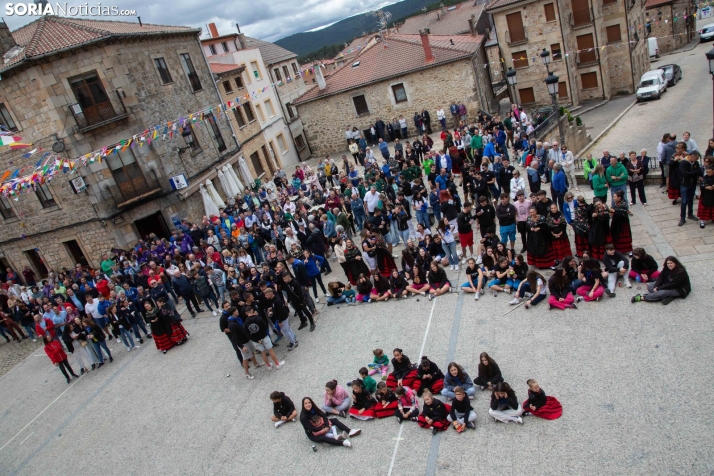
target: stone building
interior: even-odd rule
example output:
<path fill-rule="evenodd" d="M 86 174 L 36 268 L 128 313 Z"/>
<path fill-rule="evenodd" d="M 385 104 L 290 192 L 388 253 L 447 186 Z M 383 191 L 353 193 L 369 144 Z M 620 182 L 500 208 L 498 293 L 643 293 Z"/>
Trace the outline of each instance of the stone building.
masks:
<path fill-rule="evenodd" d="M 657 38 L 660 55 L 680 48 L 696 37 L 696 4 L 691 0 L 647 0 L 646 7 L 647 24 L 649 28 L 649 37 Z"/>
<path fill-rule="evenodd" d="M 255 120 L 259 123 L 264 140 L 268 147 L 268 156 L 263 155 L 259 160 L 264 166 L 259 167 L 256 159 L 247 160 L 251 171 L 259 176 L 264 172 L 267 178 L 271 178 L 274 171 L 273 161 L 279 169 L 293 166 L 299 162 L 298 150 L 292 136 L 290 125 L 283 114 L 283 106 L 277 92 L 279 86 L 274 85 L 258 44 L 249 45 L 247 37 L 242 33 L 233 33 L 220 36 L 214 23 L 209 26 L 209 37 L 201 40 L 204 52 L 210 64 L 228 65 L 234 68 L 241 66 L 245 69 L 240 75 L 244 87 L 227 95 L 235 97 L 248 95 L 248 106 L 244 110 L 250 109 L 255 112 Z"/>
<path fill-rule="evenodd" d="M 189 185 L 199 182 L 215 168 L 238 160 L 238 150 L 229 121 L 206 110 L 221 101 L 199 42 L 200 31 L 194 28 L 45 16 L 11 33 L 1 27 L 2 45 L 16 45 L 5 52 L 0 71 L 0 119 L 3 124 L 39 150 L 30 158 L 21 158 L 29 149 L 11 151 L 4 147 L 0 159 L 0 170 L 35 169 L 35 163 L 49 150 L 69 160 L 137 136 L 152 127 L 205 109 L 205 121 L 189 122 L 172 138 L 159 136 L 152 141 L 136 141 L 76 171 L 74 175 L 57 173 L 51 181 L 15 198 L 0 198 L 0 262 L 17 270 L 28 264 L 40 277 L 46 275 L 47 268 L 60 269 L 80 262 L 98 266 L 101 255 L 116 247 L 126 249 L 151 232 L 164 237 L 180 218 L 200 219 L 204 212 L 200 193 L 179 195 L 170 185 L 170 177 L 184 175 Z M 69 181 L 77 179 L 87 186 L 75 193 Z"/>
<path fill-rule="evenodd" d="M 633 93 L 642 74 L 650 69 L 647 48 L 644 0 L 607 0 L 600 2 L 589 0 L 496 0 L 487 7 L 486 11 L 492 14 L 497 34 L 501 57 L 507 66 L 515 69 L 517 73 L 516 97 L 513 102 L 524 105 L 551 104 L 545 81 L 547 74 L 539 55 L 545 49 L 551 52 L 551 69 L 559 78 L 558 101 L 577 105 L 582 101 L 597 98 L 609 98 L 617 94 Z"/>
<path fill-rule="evenodd" d="M 355 126 L 365 132 L 379 118 L 386 120 L 403 115 L 409 125 L 409 135 L 413 136 L 415 130 L 412 118 L 415 112 L 426 108 L 431 114 L 433 126 L 438 124 L 435 113 L 441 106 L 447 110 L 452 101 L 464 102 L 472 118 L 479 109 L 489 110 L 494 96 L 490 81 L 483 44 L 485 37 L 467 35 L 437 36 L 424 33 L 420 35 L 389 35 L 383 40 L 373 39 L 353 60 L 330 74 L 321 85 L 318 74 L 318 84 L 293 103 L 300 113 L 313 153 L 318 156 L 347 150 L 344 137 L 345 128 Z"/>

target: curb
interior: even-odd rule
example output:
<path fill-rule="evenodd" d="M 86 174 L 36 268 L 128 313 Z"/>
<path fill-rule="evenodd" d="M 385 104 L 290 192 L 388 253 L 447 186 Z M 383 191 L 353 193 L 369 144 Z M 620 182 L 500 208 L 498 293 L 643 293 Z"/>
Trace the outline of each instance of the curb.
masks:
<path fill-rule="evenodd" d="M 593 139 L 574 156 L 580 156 L 591 148 L 610 130 L 614 127 L 625 114 L 637 104 L 637 100 L 635 100 L 620 114 L 599 134 Z"/>
<path fill-rule="evenodd" d="M 701 42 L 698 38 L 697 41 L 692 40 L 693 44 L 692 46 L 686 46 L 677 50 L 666 53 L 660 56 L 666 56 L 679 53 L 686 52 L 690 51 L 697 47 Z"/>
<path fill-rule="evenodd" d="M 606 100 L 589 108 L 578 112 L 577 114 L 573 114 L 572 113 L 573 117 L 578 117 L 583 114 L 587 113 L 591 111 L 601 107 L 609 103 L 610 101 L 611 100 Z"/>

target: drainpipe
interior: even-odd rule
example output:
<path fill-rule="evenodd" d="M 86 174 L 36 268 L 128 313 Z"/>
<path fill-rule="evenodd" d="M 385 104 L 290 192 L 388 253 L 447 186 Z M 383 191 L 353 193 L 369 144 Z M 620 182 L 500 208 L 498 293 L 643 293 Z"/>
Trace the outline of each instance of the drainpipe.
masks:
<path fill-rule="evenodd" d="M 600 72 L 601 78 L 602 89 L 604 97 L 607 99 L 605 91 L 603 78 L 604 78 L 602 67 L 602 62 L 600 53 L 599 49 L 598 28 L 595 26 L 593 26 L 594 31 L 594 35 L 596 55 L 598 56 L 598 68 Z M 594 24 L 595 16 L 594 9 L 591 4 L 590 8 L 593 18 L 593 22 Z M 628 0 L 622 0 L 625 2 Z"/>
<path fill-rule="evenodd" d="M 632 57 L 632 53 L 633 49 L 630 43 L 630 31 L 628 10 L 627 6 L 628 0 L 623 0 L 625 11 L 625 23 L 627 30 L 628 44 L 628 50 L 629 60 L 631 72 L 633 93 L 637 92 L 636 91 L 635 84 L 635 75 L 633 62 Z"/>
<path fill-rule="evenodd" d="M 566 68 L 566 74 L 568 77 L 568 82 L 572 88 L 570 88 L 571 100 L 575 90 L 579 90 L 579 88 L 573 88 L 573 84 L 571 81 L 572 78 L 570 73 L 569 58 L 565 58 L 565 51 L 567 51 L 565 45 L 565 37 L 563 27 L 563 23 L 561 15 L 560 16 L 561 10 L 559 2 L 558 5 L 558 17 L 560 18 L 559 25 L 561 33 L 561 38 L 563 43 L 562 48 L 563 48 L 562 52 L 563 58 Z M 574 84 L 577 86 L 577 77 L 576 75 Z"/>

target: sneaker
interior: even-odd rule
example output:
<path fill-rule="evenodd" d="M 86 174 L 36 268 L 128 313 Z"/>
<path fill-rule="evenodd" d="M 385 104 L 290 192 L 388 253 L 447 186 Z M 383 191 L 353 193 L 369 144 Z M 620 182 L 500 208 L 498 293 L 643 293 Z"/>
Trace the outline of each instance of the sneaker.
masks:
<path fill-rule="evenodd" d="M 435 435 L 438 433 L 438 429 L 436 428 L 432 428 L 432 434 Z"/>
<path fill-rule="evenodd" d="M 515 417 L 510 421 L 513 421 L 519 424 L 523 424 L 523 421 L 521 417 Z"/>
<path fill-rule="evenodd" d="M 350 448 L 352 447 L 352 445 L 350 441 L 349 440 L 345 440 L 342 442 L 343 446 Z"/>
<path fill-rule="evenodd" d="M 421 294 L 420 292 L 421 296 L 426 297 L 426 292 L 421 292 Z"/>
<path fill-rule="evenodd" d="M 138 341 L 141 345 L 142 344 L 144 343 L 143 339 L 139 339 Z"/>
<path fill-rule="evenodd" d="M 504 290 L 504 291 L 506 294 L 510 294 L 511 293 L 511 289 L 510 287 L 506 287 Z"/>
<path fill-rule="evenodd" d="M 495 290 L 492 291 L 493 297 L 497 297 L 498 296 L 498 292 Z"/>
<path fill-rule="evenodd" d="M 38 340 L 34 338 L 33 337 L 32 342 L 36 343 L 37 341 Z"/>
<path fill-rule="evenodd" d="M 631 303 L 636 303 L 642 301 L 642 298 L 641 294 L 637 294 L 631 298 Z"/>
<path fill-rule="evenodd" d="M 306 327 L 307 327 L 308 324 L 305 322 L 301 322 L 298 328 L 298 330 L 300 330 Z"/>
<path fill-rule="evenodd" d="M 570 307 L 572 309 L 577 309 L 577 308 L 576 304 L 571 304 Z"/>
<path fill-rule="evenodd" d="M 282 421 L 279 421 L 275 422 L 275 428 L 278 428 L 285 424 L 287 422 L 280 420 Z"/>
<path fill-rule="evenodd" d="M 117 343 L 121 344 L 122 343 L 120 339 L 118 337 L 116 340 L 116 344 Z"/>
<path fill-rule="evenodd" d="M 476 428 L 474 423 L 472 422 L 467 422 L 466 424 L 466 428 L 475 430 Z"/>
<path fill-rule="evenodd" d="M 449 269 L 453 271 L 454 270 L 454 266 L 452 265 L 450 265 Z"/>
<path fill-rule="evenodd" d="M 518 299 L 517 297 L 515 298 L 511 301 L 508 303 L 511 305 L 516 305 L 520 303 L 519 297 Z"/>
<path fill-rule="evenodd" d="M 480 294 L 478 291 L 476 294 L 475 292 L 474 300 L 477 300 L 475 301 L 479 300 Z"/>
<path fill-rule="evenodd" d="M 577 296 L 575 300 L 576 303 L 578 303 L 582 301 L 583 301 L 583 300 L 582 296 Z"/>
<path fill-rule="evenodd" d="M 254 376 L 251 374 L 249 373 L 245 375 L 246 378 L 250 380 L 254 379 Z"/>
<path fill-rule="evenodd" d="M 197 313 L 206 312 L 205 310 L 201 309 L 197 309 L 196 311 Z"/>
<path fill-rule="evenodd" d="M 347 412 L 343 410 L 344 411 L 340 411 L 338 414 L 339 417 L 346 418 L 347 416 Z"/>
<path fill-rule="evenodd" d="M 533 295 L 533 294 L 529 292 L 525 292 L 524 294 L 524 298 L 525 297 L 529 299 L 534 296 Z"/>
<path fill-rule="evenodd" d="M 527 252 L 527 250 L 525 247 L 521 249 L 520 254 L 523 254 Z"/>
<path fill-rule="evenodd" d="M 346 432 L 343 431 L 343 432 L 337 435 L 336 440 L 339 441 L 345 441 L 347 440 L 347 436 Z"/>
<path fill-rule="evenodd" d="M 282 368 L 284 366 L 285 360 L 281 361 L 277 364 L 273 364 L 273 367 L 278 370 Z"/>
<path fill-rule="evenodd" d="M 369 298 L 365 301 L 363 302 L 370 303 L 372 302 L 371 298 Z"/>
<path fill-rule="evenodd" d="M 267 364 L 267 369 L 268 371 L 272 371 L 273 369 L 273 364 Z"/>
<path fill-rule="evenodd" d="M 212 310 L 212 315 L 215 316 L 217 316 L 217 312 L 214 310 L 213 312 Z"/>
<path fill-rule="evenodd" d="M 463 256 L 461 262 L 462 265 L 465 264 L 466 260 L 466 258 L 467 257 Z"/>
<path fill-rule="evenodd" d="M 361 434 L 361 429 L 353 429 L 349 431 L 349 437 L 357 436 L 357 435 Z"/>
<path fill-rule="evenodd" d="M 615 293 L 607 288 L 603 291 L 611 298 L 616 297 L 616 293 Z"/>
<path fill-rule="evenodd" d="M 692 214 L 688 215 L 687 218 L 691 220 L 696 221 L 698 220 L 698 217 Z"/>
<path fill-rule="evenodd" d="M 482 264 L 482 259 L 481 255 L 479 255 L 476 260 L 476 264 Z"/>
<path fill-rule="evenodd" d="M 671 303 L 674 298 L 670 296 L 663 298 L 662 301 L 662 305 L 667 305 Z"/>
<path fill-rule="evenodd" d="M 127 352 L 130 352 L 132 349 L 133 348 L 127 348 Z"/>
<path fill-rule="evenodd" d="M 403 299 L 407 299 L 409 296 L 408 295 L 404 295 L 403 298 Z"/>
<path fill-rule="evenodd" d="M 296 340 L 293 348 L 295 349 L 299 346 L 299 342 Z"/>
<path fill-rule="evenodd" d="M 320 302 L 318 297 L 315 297 L 314 300 L 317 304 L 318 303 Z"/>
<path fill-rule="evenodd" d="M 287 349 L 288 351 L 292 351 L 294 347 L 293 343 L 292 342 L 288 344 Z"/>
<path fill-rule="evenodd" d="M 432 301 L 434 299 L 434 295 L 433 294 L 429 294 L 429 301 Z"/>
<path fill-rule="evenodd" d="M 685 223 L 686 222 L 684 218 L 681 218 L 678 224 L 678 226 L 683 226 Z"/>
<path fill-rule="evenodd" d="M 705 228 L 705 222 L 702 221 L 701 220 L 699 225 L 701 229 Z M 34 342 L 34 339 L 33 340 Z"/>
<path fill-rule="evenodd" d="M 113 362 L 113 357 L 109 357 L 110 364 L 111 363 Z"/>
<path fill-rule="evenodd" d="M 310 332 L 313 332 L 315 330 L 316 326 L 315 324 L 311 324 L 310 327 Z"/>
<path fill-rule="evenodd" d="M 459 264 L 455 265 L 454 269 L 455 271 L 459 271 L 459 265 L 457 265 Z"/>
<path fill-rule="evenodd" d="M 631 282 L 628 280 L 626 280 L 625 283 L 626 288 L 631 288 L 632 286 Z"/>

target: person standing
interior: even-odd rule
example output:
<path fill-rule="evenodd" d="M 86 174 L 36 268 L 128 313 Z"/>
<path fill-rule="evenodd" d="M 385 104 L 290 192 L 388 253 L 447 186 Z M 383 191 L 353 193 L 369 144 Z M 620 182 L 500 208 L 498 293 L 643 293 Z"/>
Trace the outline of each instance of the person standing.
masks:
<path fill-rule="evenodd" d="M 552 189 L 554 193 L 553 197 L 553 201 L 556 202 L 559 209 L 562 210 L 564 205 L 564 196 L 568 189 L 567 187 L 565 174 L 562 169 L 562 165 L 559 163 L 554 163 L 553 166 L 553 170 Z"/>
<path fill-rule="evenodd" d="M 575 188 L 575 190 L 579 192 L 579 188 L 577 184 L 577 179 L 575 170 L 574 157 L 572 152 L 568 150 L 567 146 L 565 144 L 561 144 L 561 149 L 560 154 L 561 158 L 560 162 L 569 182 L 571 188 Z"/>
<path fill-rule="evenodd" d="M 424 109 L 421 114 L 422 118 L 423 118 L 425 131 L 424 132 L 428 134 L 432 134 L 433 133 L 431 125 L 431 119 L 430 115 L 426 109 Z"/>
<path fill-rule="evenodd" d="M 636 191 L 639 196 L 641 202 L 645 207 L 647 204 L 644 185 L 646 176 L 648 172 L 648 166 L 650 158 L 646 156 L 647 151 L 643 149 L 641 152 L 641 156 L 638 157 L 634 151 L 630 151 L 629 154 L 630 159 L 627 165 L 629 187 L 632 200 L 631 205 L 636 205 Z"/>
<path fill-rule="evenodd" d="M 473 245 L 474 241 L 472 225 L 474 221 L 474 216 L 471 214 L 472 204 L 466 200 L 463 205 L 462 211 L 457 216 L 457 229 L 462 250 L 462 259 L 461 263 L 465 264 L 467 258 L 466 251 L 469 250 L 469 256 L 473 258 Z"/>
<path fill-rule="evenodd" d="M 439 120 L 442 130 L 446 129 L 446 124 L 445 113 L 442 106 L 437 111 L 437 119 Z"/>
<path fill-rule="evenodd" d="M 71 382 L 71 376 L 79 379 L 79 376 L 75 374 L 67 359 L 67 356 L 62 347 L 59 341 L 53 340 L 49 335 L 43 336 L 43 341 L 45 345 L 44 349 L 47 355 L 55 366 L 59 367 L 66 379 L 69 385 Z"/>
<path fill-rule="evenodd" d="M 702 170 L 698 161 L 701 156 L 699 152 L 695 150 L 688 153 L 685 159 L 681 160 L 679 164 L 680 194 L 682 199 L 680 209 L 680 220 L 677 226 L 683 226 L 685 223 L 685 213 L 687 218 L 696 222 L 698 219 L 693 213 L 693 203 L 699 179 L 702 175 Z"/>
<path fill-rule="evenodd" d="M 625 203 L 627 203 L 627 188 L 626 186 L 628 174 L 626 167 L 614 157 L 610 157 L 610 164 L 605 173 L 610 188 L 612 205 L 614 206 L 615 201 L 614 196 L 615 192 L 623 190 Z"/>

